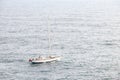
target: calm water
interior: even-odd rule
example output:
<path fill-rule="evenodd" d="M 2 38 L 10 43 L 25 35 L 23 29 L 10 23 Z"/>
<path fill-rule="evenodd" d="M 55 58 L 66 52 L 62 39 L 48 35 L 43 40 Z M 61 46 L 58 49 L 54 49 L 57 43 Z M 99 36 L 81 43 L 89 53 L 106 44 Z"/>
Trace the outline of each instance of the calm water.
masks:
<path fill-rule="evenodd" d="M 0 0 L 0 80 L 120 80 L 120 0 Z M 59 55 L 63 56 L 62 60 L 58 62 L 48 63 L 33 65 L 28 62 L 28 59 L 32 57 L 36 57 L 40 55 L 54 55 Z M 50 34 L 51 40 L 52 49 L 50 53 L 48 53 L 48 28 L 52 29 Z"/>

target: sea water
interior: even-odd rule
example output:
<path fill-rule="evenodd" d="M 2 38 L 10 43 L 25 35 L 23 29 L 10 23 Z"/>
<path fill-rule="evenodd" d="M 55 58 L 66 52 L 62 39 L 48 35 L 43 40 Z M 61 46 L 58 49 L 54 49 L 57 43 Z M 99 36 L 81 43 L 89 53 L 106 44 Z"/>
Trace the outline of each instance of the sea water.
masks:
<path fill-rule="evenodd" d="M 0 80 L 120 80 L 120 0 L 0 0 Z M 37 64 L 30 64 L 27 59 L 40 56 L 47 56 L 49 55 L 59 55 L 63 57 L 61 61 L 49 63 Z M 52 51 L 48 52 L 48 46 L 51 45 L 51 50 Z M 50 38 L 50 44 L 48 41 Z M 50 30 L 50 33 L 47 31 Z"/>

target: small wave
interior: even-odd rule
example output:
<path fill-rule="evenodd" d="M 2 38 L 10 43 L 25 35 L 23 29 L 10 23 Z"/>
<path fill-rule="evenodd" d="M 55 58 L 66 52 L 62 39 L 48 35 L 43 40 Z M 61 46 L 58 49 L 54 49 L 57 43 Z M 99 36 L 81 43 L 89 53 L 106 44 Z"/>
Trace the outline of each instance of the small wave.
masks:
<path fill-rule="evenodd" d="M 47 72 L 51 72 L 51 70 L 43 70 L 39 72 L 46 73 Z"/>
<path fill-rule="evenodd" d="M 101 44 L 104 45 L 109 46 L 113 46 L 118 45 L 118 43 L 117 45 L 118 41 L 110 41 L 112 40 L 108 41 L 109 40 L 105 41 Z"/>
<path fill-rule="evenodd" d="M 9 80 L 7 79 L 11 80 L 10 79 L 12 80 L 13 78 L 11 73 L 5 72 L 0 72 L 0 80 Z"/>
<path fill-rule="evenodd" d="M 24 60 L 20 59 L 16 59 L 18 60 L 14 59 L 10 60 L 11 59 L 2 59 L 1 61 L 0 59 L 0 63 L 9 63 L 20 62 L 24 62 Z"/>
<path fill-rule="evenodd" d="M 13 63 L 15 61 L 9 60 L 0 60 L 0 63 Z"/>
<path fill-rule="evenodd" d="M 102 45 L 108 45 L 109 46 L 116 45 L 112 43 L 106 43 Z"/>
<path fill-rule="evenodd" d="M 40 78 L 37 80 L 49 80 L 51 79 L 45 78 Z"/>

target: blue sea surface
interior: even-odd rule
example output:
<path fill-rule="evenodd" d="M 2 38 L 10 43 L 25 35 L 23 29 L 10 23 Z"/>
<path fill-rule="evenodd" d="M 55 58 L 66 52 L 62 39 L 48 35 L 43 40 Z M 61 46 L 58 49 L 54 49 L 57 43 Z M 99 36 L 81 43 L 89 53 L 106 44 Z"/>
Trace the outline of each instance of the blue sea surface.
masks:
<path fill-rule="evenodd" d="M 120 80 L 120 0 L 0 0 L 0 80 Z M 38 57 L 39 55 L 43 56 L 54 55 L 59 55 L 63 57 L 61 61 L 49 63 L 37 64 L 30 64 L 28 61 L 29 58 Z M 48 39 L 50 35 L 51 52 L 48 52 L 48 46 L 49 44 Z M 47 31 L 50 30 L 50 33 Z"/>

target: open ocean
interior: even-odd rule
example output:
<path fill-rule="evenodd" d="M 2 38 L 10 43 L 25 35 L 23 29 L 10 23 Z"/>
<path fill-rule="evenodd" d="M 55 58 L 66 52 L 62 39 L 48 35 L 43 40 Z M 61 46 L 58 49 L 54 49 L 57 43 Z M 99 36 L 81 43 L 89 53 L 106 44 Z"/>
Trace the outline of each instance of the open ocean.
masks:
<path fill-rule="evenodd" d="M 0 0 L 0 80 L 120 80 L 120 0 Z M 40 55 L 46 56 L 51 55 L 58 55 L 63 56 L 62 60 L 57 62 L 38 64 L 29 64 L 28 59 L 33 57 L 37 57 Z M 48 27 L 51 31 L 50 35 L 51 43 L 50 43 L 52 48 L 50 53 L 48 53 Z"/>

